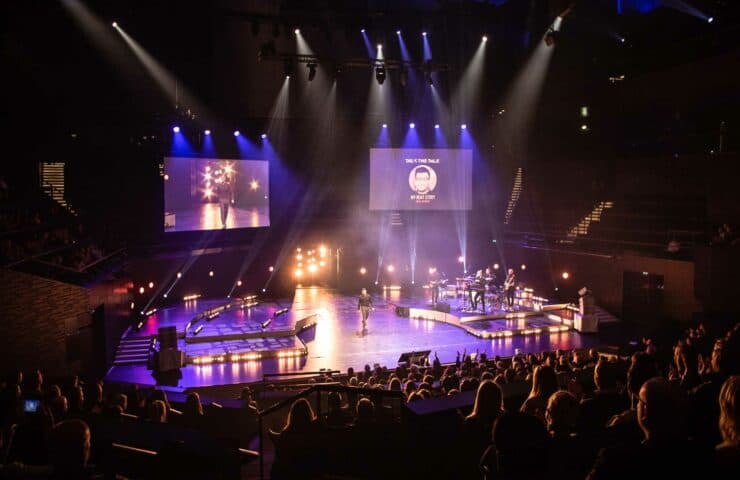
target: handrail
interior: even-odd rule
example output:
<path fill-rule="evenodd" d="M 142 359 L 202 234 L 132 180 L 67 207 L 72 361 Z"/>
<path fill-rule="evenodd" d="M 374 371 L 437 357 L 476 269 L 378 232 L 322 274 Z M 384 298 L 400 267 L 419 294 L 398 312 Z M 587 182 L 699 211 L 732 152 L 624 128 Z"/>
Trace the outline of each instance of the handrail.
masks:
<path fill-rule="evenodd" d="M 17 260 L 8 264 L 4 265 L 5 268 L 9 268 L 14 266 L 20 264 L 24 263 L 28 261 L 33 261 L 40 257 L 44 256 L 71 248 L 77 245 L 75 243 L 70 245 L 66 245 L 59 247 L 33 255 L 26 257 L 22 258 L 24 259 Z M 47 263 L 45 262 L 39 262 L 42 263 Z"/>
<path fill-rule="evenodd" d="M 382 390 L 374 388 L 356 387 L 348 386 L 335 383 L 329 383 L 327 384 L 317 384 L 304 390 L 265 409 L 258 412 L 260 417 L 270 414 L 290 404 L 297 399 L 311 394 L 315 392 L 329 391 L 330 392 L 352 392 L 361 395 L 366 395 L 394 397 L 404 398 L 403 392 L 391 390 Z"/>
<path fill-rule="evenodd" d="M 343 385 L 335 383 L 329 384 L 317 384 L 304 390 L 265 409 L 258 412 L 259 445 L 260 479 L 264 479 L 264 446 L 263 423 L 263 417 L 293 403 L 296 399 L 304 397 L 314 393 L 319 393 L 323 391 L 338 392 L 354 392 L 361 395 L 405 398 L 403 392 L 399 391 L 380 390 L 375 388 L 353 387 Z M 317 407 L 320 406 L 320 394 L 317 400 Z M 317 408 L 317 415 L 321 414 L 319 408 Z M 401 412 L 405 412 L 402 407 Z"/>
<path fill-rule="evenodd" d="M 263 383 L 267 377 L 276 377 L 299 376 L 310 375 L 333 374 L 341 374 L 341 371 L 337 370 L 322 370 L 318 371 L 285 372 L 277 373 L 263 373 Z"/>

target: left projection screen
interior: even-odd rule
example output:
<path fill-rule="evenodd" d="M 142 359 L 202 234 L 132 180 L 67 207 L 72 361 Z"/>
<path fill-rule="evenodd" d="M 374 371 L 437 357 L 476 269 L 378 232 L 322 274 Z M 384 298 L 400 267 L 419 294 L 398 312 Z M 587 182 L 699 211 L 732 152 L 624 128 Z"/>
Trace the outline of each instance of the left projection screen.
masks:
<path fill-rule="evenodd" d="M 200 158 L 164 157 L 164 232 L 176 232 L 264 227 L 270 226 L 269 201 L 269 162 L 260 160 L 245 160 Z"/>

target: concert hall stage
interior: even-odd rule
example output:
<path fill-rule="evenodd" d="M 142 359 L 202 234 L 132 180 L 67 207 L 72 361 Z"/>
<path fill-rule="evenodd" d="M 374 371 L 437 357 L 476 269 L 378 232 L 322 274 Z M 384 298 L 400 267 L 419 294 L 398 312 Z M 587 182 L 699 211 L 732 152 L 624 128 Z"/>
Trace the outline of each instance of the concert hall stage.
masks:
<path fill-rule="evenodd" d="M 161 327 L 176 327 L 178 349 L 184 352 L 185 362 L 176 381 L 166 381 L 177 389 L 204 386 L 243 383 L 261 380 L 263 374 L 332 369 L 345 370 L 349 367 L 360 368 L 373 363 L 394 367 L 403 352 L 431 350 L 443 363 L 454 362 L 458 352 L 484 352 L 489 356 L 511 356 L 518 347 L 525 353 L 557 349 L 586 348 L 599 345 L 598 335 L 582 335 L 572 329 L 573 310 L 565 305 L 549 305 L 522 299 L 515 312 L 506 312 L 499 309 L 488 310 L 485 314 L 460 311 L 459 299 L 449 300 L 450 313 L 435 310 L 421 292 L 407 295 L 398 290 L 388 289 L 373 294 L 375 310 L 370 315 L 367 334 L 359 335 L 360 321 L 356 297 L 319 287 L 296 288 L 293 300 L 284 301 L 225 298 L 188 300 L 153 312 L 138 330 L 131 330 L 124 334 L 117 360 L 106 376 L 106 380 L 152 385 L 157 382 L 142 357 L 121 351 L 128 345 L 148 344 Z"/>

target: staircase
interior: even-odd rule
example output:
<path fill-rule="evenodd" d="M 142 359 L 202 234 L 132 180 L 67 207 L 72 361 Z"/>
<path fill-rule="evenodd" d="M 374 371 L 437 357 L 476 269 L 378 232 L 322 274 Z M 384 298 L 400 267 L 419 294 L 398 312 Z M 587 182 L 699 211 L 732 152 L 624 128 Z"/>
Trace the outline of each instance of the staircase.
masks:
<path fill-rule="evenodd" d="M 597 305 L 595 308 L 595 313 L 597 317 L 599 325 L 602 325 L 612 323 L 618 323 L 620 320 L 609 312 L 602 308 Z"/>
<path fill-rule="evenodd" d="M 589 227 L 592 222 L 600 222 L 603 211 L 612 208 L 615 204 L 611 201 L 602 201 L 597 203 L 592 210 L 580 220 L 578 224 L 571 228 L 567 233 L 567 240 L 573 240 L 580 236 L 588 235 Z"/>
<path fill-rule="evenodd" d="M 65 177 L 64 172 L 65 164 L 62 162 L 39 163 L 39 173 L 40 187 L 47 195 L 72 214 L 76 215 L 77 213 L 67 201 L 65 195 Z"/>
<path fill-rule="evenodd" d="M 150 348 L 154 340 L 154 337 L 128 337 L 122 339 L 118 347 L 113 364 L 117 366 L 141 364 L 146 364 L 148 360 Z"/>
<path fill-rule="evenodd" d="M 522 182 L 523 172 L 521 167 L 519 167 L 515 176 L 514 182 L 512 190 L 505 214 L 504 220 L 504 224 L 508 225 L 513 214 L 521 194 L 522 188 Z"/>

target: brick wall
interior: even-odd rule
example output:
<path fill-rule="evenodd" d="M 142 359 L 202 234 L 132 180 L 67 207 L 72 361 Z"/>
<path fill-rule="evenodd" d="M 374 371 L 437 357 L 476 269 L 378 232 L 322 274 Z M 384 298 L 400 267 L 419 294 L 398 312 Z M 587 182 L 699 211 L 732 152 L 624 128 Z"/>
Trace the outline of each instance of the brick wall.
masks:
<path fill-rule="evenodd" d="M 79 371 L 79 361 L 72 359 L 77 356 L 72 346 L 68 349 L 68 345 L 74 345 L 77 337 L 77 329 L 89 323 L 89 292 L 85 288 L 32 275 L 0 268 L 0 353 L 1 363 L 0 370 L 7 372 L 20 369 L 41 368 L 44 372 L 52 375 L 74 373 Z"/>

